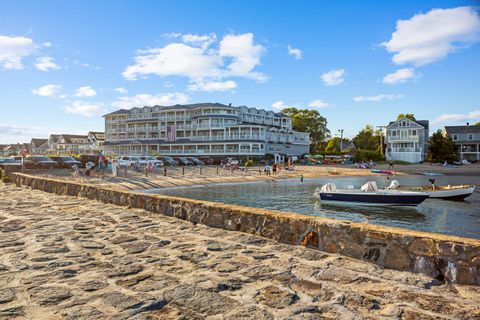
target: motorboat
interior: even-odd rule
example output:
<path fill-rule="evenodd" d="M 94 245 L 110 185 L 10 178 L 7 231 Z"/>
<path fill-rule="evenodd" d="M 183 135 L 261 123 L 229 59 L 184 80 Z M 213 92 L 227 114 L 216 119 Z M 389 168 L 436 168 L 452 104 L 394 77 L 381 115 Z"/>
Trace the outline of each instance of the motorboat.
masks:
<path fill-rule="evenodd" d="M 393 180 L 388 188 L 392 190 L 394 189 L 398 190 L 415 191 L 428 192 L 430 198 L 434 198 L 448 200 L 462 200 L 469 196 L 473 193 L 475 189 L 475 185 L 453 185 L 439 186 L 435 185 L 435 179 L 430 179 L 430 185 L 422 186 L 400 186 L 397 180 Z"/>
<path fill-rule="evenodd" d="M 408 191 L 396 189 L 378 189 L 375 181 L 369 181 L 363 185 L 360 189 L 356 189 L 352 186 L 347 186 L 346 189 L 337 189 L 334 183 L 328 183 L 319 188 L 316 189 L 314 196 L 324 202 L 334 202 L 348 204 L 375 206 L 417 206 L 429 197 L 429 193 L 421 191 Z"/>

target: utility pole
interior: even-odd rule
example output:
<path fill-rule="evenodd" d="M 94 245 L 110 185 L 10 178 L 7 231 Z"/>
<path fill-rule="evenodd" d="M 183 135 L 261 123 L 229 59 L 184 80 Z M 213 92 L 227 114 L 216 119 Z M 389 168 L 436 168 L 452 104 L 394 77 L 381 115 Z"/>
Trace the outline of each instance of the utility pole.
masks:
<path fill-rule="evenodd" d="M 382 156 L 384 156 L 383 147 L 383 129 L 387 127 L 385 126 L 376 126 L 376 128 L 378 128 L 382 130 L 382 134 L 380 136 L 380 151 Z"/>
<path fill-rule="evenodd" d="M 344 151 L 343 150 L 343 134 L 344 130 L 342 129 L 337 130 L 340 132 L 341 139 L 340 142 L 340 152 Z"/>

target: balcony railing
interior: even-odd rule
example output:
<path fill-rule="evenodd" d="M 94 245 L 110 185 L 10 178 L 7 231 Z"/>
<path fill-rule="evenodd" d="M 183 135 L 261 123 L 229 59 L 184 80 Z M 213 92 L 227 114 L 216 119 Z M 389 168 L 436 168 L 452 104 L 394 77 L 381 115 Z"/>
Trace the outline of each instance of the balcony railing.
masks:
<path fill-rule="evenodd" d="M 419 136 L 417 135 L 409 135 L 405 136 L 387 136 L 387 141 L 411 141 L 418 142 L 419 140 Z"/>

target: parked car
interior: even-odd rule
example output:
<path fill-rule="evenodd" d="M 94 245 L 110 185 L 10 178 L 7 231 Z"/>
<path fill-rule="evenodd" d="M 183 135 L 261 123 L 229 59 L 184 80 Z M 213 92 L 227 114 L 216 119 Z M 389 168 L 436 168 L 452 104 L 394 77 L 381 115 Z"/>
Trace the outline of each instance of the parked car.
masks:
<path fill-rule="evenodd" d="M 50 158 L 46 156 L 27 156 L 24 161 L 24 164 L 26 168 L 33 169 L 49 169 L 58 168 L 58 163 Z"/>
<path fill-rule="evenodd" d="M 187 157 L 187 159 L 191 161 L 192 162 L 194 163 L 192 164 L 199 165 L 204 165 L 206 164 L 202 161 L 194 157 Z"/>
<path fill-rule="evenodd" d="M 72 168 L 72 166 L 76 165 L 80 167 L 82 166 L 82 163 L 74 158 L 70 156 L 54 156 L 56 157 L 51 157 L 51 159 L 57 162 L 59 167 L 62 168 Z"/>
<path fill-rule="evenodd" d="M 211 165 L 216 164 L 215 160 L 213 158 L 209 157 L 198 157 L 199 160 L 202 161 L 207 165 Z"/>
<path fill-rule="evenodd" d="M 135 165 L 135 163 L 139 164 L 139 160 L 141 160 L 137 157 L 125 156 L 120 156 L 122 157 L 118 157 L 117 160 L 119 166 L 123 166 L 130 167 Z"/>
<path fill-rule="evenodd" d="M 185 157 L 177 157 L 179 158 L 174 158 L 178 163 L 180 165 L 193 165 L 194 163 Z"/>
<path fill-rule="evenodd" d="M 21 163 L 23 159 L 23 157 L 21 156 L 10 156 L 10 159 L 12 159 L 16 161 Z"/>
<path fill-rule="evenodd" d="M 141 161 L 146 161 L 147 164 L 151 164 L 155 167 L 163 166 L 163 161 L 156 158 L 152 156 L 142 156 L 140 157 Z"/>
<path fill-rule="evenodd" d="M 157 157 L 157 159 L 162 161 L 164 166 L 177 166 L 178 164 L 178 162 L 174 159 L 172 157 L 166 156 L 162 156 L 164 157 Z"/>
<path fill-rule="evenodd" d="M 5 167 L 14 168 L 21 168 L 22 165 L 21 162 L 14 160 L 16 159 L 8 158 L 0 158 L 0 168 L 4 169 Z"/>
<path fill-rule="evenodd" d="M 94 155 L 89 155 L 84 154 L 77 156 L 76 159 L 81 162 L 81 167 L 85 167 L 86 163 L 91 162 L 93 162 L 97 167 L 99 161 L 98 156 Z"/>

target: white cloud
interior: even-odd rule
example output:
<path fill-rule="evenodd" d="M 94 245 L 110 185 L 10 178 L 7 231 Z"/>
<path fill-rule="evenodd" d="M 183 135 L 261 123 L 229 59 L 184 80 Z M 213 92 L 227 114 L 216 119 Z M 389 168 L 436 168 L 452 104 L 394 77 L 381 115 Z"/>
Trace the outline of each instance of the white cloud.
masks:
<path fill-rule="evenodd" d="M 64 107 L 64 108 L 67 113 L 89 117 L 98 116 L 96 115 L 101 115 L 107 112 L 107 109 L 102 105 L 104 104 L 96 103 L 87 103 L 80 101 L 75 101 L 69 105 Z"/>
<path fill-rule="evenodd" d="M 27 57 L 33 54 L 36 50 L 37 46 L 32 39 L 24 37 L 12 37 L 0 35 L 0 66 L 6 69 L 23 69 L 23 65 L 22 60 Z"/>
<path fill-rule="evenodd" d="M 220 43 L 219 53 L 221 57 L 229 57 L 233 59 L 227 67 L 228 71 L 226 73 L 227 76 L 236 76 L 250 78 L 260 81 L 265 81 L 267 77 L 263 74 L 258 72 L 254 72 L 253 69 L 260 64 L 260 57 L 265 50 L 263 46 L 253 43 L 254 35 L 251 33 L 244 33 L 246 34 L 235 35 L 231 34 L 224 37 Z"/>
<path fill-rule="evenodd" d="M 404 97 L 404 95 L 402 94 L 392 95 L 394 94 L 378 94 L 380 95 L 370 96 L 358 96 L 353 98 L 354 101 L 359 102 L 367 102 L 365 101 L 372 102 L 377 102 L 383 100 L 394 100 L 399 99 Z"/>
<path fill-rule="evenodd" d="M 154 95 L 148 94 L 138 94 L 134 96 L 129 96 L 119 97 L 112 105 L 119 108 L 128 109 L 135 107 L 152 106 L 157 105 L 168 106 L 178 104 L 185 104 L 189 102 L 189 97 L 185 94 L 176 92 L 174 93 L 170 93 Z"/>
<path fill-rule="evenodd" d="M 328 72 L 321 75 L 321 77 L 323 81 L 326 86 L 333 86 L 341 84 L 344 80 L 345 69 L 337 69 L 337 70 L 333 70 Z"/>
<path fill-rule="evenodd" d="M 307 105 L 312 108 L 317 108 L 321 109 L 322 108 L 326 108 L 330 106 L 330 104 L 320 99 L 317 99 L 312 101 Z"/>
<path fill-rule="evenodd" d="M 200 82 L 194 83 L 189 85 L 188 90 L 193 91 L 205 91 L 209 92 L 218 91 L 227 91 L 235 89 L 237 87 L 237 83 L 231 80 L 227 80 L 229 81 L 221 82 Z"/>
<path fill-rule="evenodd" d="M 388 74 L 381 80 L 385 84 L 397 84 L 406 82 L 407 80 L 416 78 L 420 77 L 420 75 L 415 73 L 415 70 L 412 68 L 404 68 L 402 69 L 398 69 L 396 72 Z"/>
<path fill-rule="evenodd" d="M 302 52 L 301 50 L 297 48 L 292 48 L 289 44 L 288 47 L 288 54 L 294 56 L 295 59 L 298 60 L 302 58 Z"/>
<path fill-rule="evenodd" d="M 201 87 L 202 83 L 213 83 L 229 77 L 240 77 L 254 79 L 260 81 L 266 81 L 266 76 L 262 73 L 254 70 L 259 65 L 261 56 L 265 50 L 263 46 L 254 43 L 254 37 L 252 33 L 246 33 L 237 35 L 233 34 L 227 35 L 218 42 L 215 34 L 205 35 L 175 35 L 174 38 L 183 41 L 170 43 L 163 47 L 137 51 L 134 64 L 126 67 L 122 73 L 123 77 L 129 80 L 133 80 L 153 74 L 163 77 L 172 76 L 179 76 L 188 78 L 191 84 Z"/>
<path fill-rule="evenodd" d="M 30 142 L 30 138 L 48 138 L 51 132 L 71 132 L 71 130 L 68 131 L 66 130 L 55 128 L 41 127 L 27 126 L 23 126 L 4 124 L 0 124 L 0 135 L 2 139 L 1 143 L 17 143 Z"/>
<path fill-rule="evenodd" d="M 96 96 L 96 91 L 92 88 L 89 86 L 83 86 L 76 90 L 75 95 L 75 96 L 80 97 L 92 97 Z"/>
<path fill-rule="evenodd" d="M 122 94 L 127 94 L 127 90 L 123 87 L 118 87 L 113 90 L 116 92 Z"/>
<path fill-rule="evenodd" d="M 480 110 L 476 110 L 465 114 L 443 114 L 435 118 L 432 122 L 434 124 L 442 123 L 447 122 L 454 123 L 458 123 L 462 121 L 474 120 L 475 121 L 480 121 Z"/>
<path fill-rule="evenodd" d="M 186 43 L 201 47 L 206 49 L 208 47 L 217 40 L 216 34 L 212 33 L 208 35 L 199 35 L 185 34 L 181 36 L 183 42 Z"/>
<path fill-rule="evenodd" d="M 400 65 L 410 63 L 416 66 L 422 66 L 439 60 L 463 47 L 470 45 L 480 40 L 480 18 L 475 7 L 458 7 L 447 9 L 434 9 L 424 14 L 418 14 L 407 20 L 401 20 L 397 21 L 396 30 L 392 35 L 390 40 L 381 44 L 390 52 L 394 53 L 393 62 Z"/>
<path fill-rule="evenodd" d="M 42 71 L 56 70 L 61 69 L 61 67 L 54 63 L 54 58 L 50 57 L 40 57 L 36 59 L 35 67 L 39 70 Z"/>
<path fill-rule="evenodd" d="M 272 104 L 272 108 L 276 110 L 280 110 L 290 107 L 287 105 L 285 105 L 284 101 L 278 101 Z"/>
<path fill-rule="evenodd" d="M 31 89 L 32 93 L 40 96 L 49 97 L 55 97 L 57 93 L 61 90 L 62 86 L 60 85 L 50 84 L 38 88 L 36 89 Z"/>

